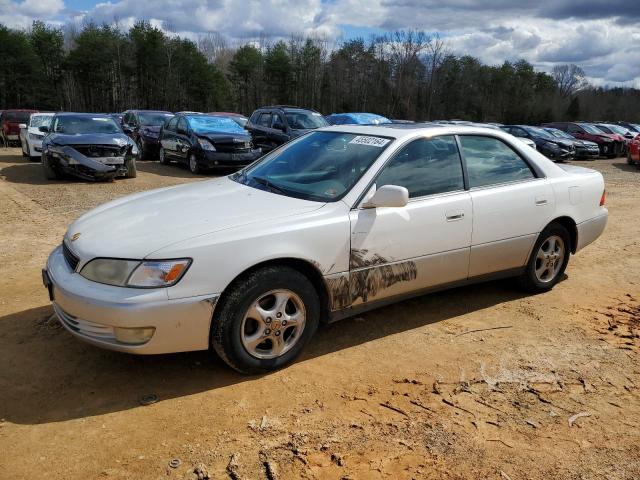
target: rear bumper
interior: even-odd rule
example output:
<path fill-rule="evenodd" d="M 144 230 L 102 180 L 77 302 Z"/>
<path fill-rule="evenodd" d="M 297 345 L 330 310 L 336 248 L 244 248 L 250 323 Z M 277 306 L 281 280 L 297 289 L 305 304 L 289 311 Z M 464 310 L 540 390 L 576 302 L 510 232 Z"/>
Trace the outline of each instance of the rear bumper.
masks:
<path fill-rule="evenodd" d="M 602 234 L 606 226 L 608 219 L 608 211 L 604 209 L 604 213 L 598 216 L 577 225 L 578 240 L 577 243 L 576 252 L 580 250 L 594 241 Z"/>
<path fill-rule="evenodd" d="M 157 354 L 208 349 L 209 342 L 209 329 L 214 307 L 217 301 L 218 295 L 197 296 L 179 299 L 168 299 L 166 289 L 138 289 L 109 286 L 90 281 L 71 270 L 62 253 L 62 248 L 58 247 L 50 255 L 42 278 L 50 292 L 55 313 L 65 328 L 75 336 L 88 343 L 107 349 L 138 354 Z M 144 344 L 123 343 L 116 338 L 115 330 L 119 328 L 155 328 L 152 337 Z"/>

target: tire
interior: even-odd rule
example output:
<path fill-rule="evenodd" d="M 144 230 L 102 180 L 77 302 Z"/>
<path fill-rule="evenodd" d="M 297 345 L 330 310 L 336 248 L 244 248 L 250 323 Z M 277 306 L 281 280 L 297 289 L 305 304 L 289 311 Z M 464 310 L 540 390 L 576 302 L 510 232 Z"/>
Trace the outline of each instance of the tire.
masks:
<path fill-rule="evenodd" d="M 147 158 L 147 154 L 144 149 L 143 147 L 143 143 L 138 141 L 136 143 L 139 153 L 139 159 L 142 160 L 146 160 Z"/>
<path fill-rule="evenodd" d="M 307 277 L 295 270 L 288 267 L 267 267 L 251 273 L 235 282 L 229 288 L 216 309 L 211 329 L 210 342 L 211 346 L 222 359 L 232 368 L 241 373 L 250 374 L 259 374 L 280 368 L 290 363 L 298 356 L 317 330 L 320 318 L 320 300 L 314 287 Z M 252 309 L 259 302 L 261 308 Z M 278 304 L 285 306 L 279 308 Z"/>
<path fill-rule="evenodd" d="M 136 159 L 134 158 L 128 158 L 130 159 L 125 159 L 125 163 L 126 171 L 125 178 L 136 178 L 137 176 L 137 172 Z"/>
<path fill-rule="evenodd" d="M 47 155 L 42 154 L 42 163 L 44 174 L 46 179 L 51 180 L 56 180 L 60 178 L 60 174 L 56 170 L 55 168 L 51 166 L 50 162 Z"/>
<path fill-rule="evenodd" d="M 539 293 L 551 290 L 560 279 L 565 272 L 571 252 L 571 240 L 567 229 L 558 223 L 552 223 L 543 230 L 536 241 L 524 273 L 518 279 L 520 285 L 526 292 Z M 552 262 L 551 266 L 545 262 Z"/>
<path fill-rule="evenodd" d="M 165 155 L 165 151 L 164 151 L 163 147 L 159 147 L 159 160 L 160 164 L 167 165 L 170 163 L 170 162 Z"/>
<path fill-rule="evenodd" d="M 191 173 L 196 174 L 201 174 L 202 172 L 202 167 L 198 164 L 197 159 L 195 153 L 190 153 L 188 159 L 188 163 Z"/>
<path fill-rule="evenodd" d="M 630 150 L 628 150 L 627 153 L 627 164 L 631 165 L 635 164 L 634 163 L 632 159 Z"/>

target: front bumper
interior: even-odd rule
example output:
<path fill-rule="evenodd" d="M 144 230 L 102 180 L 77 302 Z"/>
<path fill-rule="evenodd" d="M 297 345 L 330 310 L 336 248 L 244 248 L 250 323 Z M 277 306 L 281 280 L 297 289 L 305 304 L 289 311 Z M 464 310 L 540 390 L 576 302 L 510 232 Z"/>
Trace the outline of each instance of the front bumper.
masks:
<path fill-rule="evenodd" d="M 121 157 L 108 158 L 104 162 L 94 158 L 87 157 L 72 147 L 70 146 L 49 146 L 48 151 L 51 162 L 55 164 L 61 169 L 68 173 L 87 180 L 108 180 L 122 176 L 126 176 L 127 170 L 125 163 L 129 158 L 135 158 L 128 153 Z"/>
<path fill-rule="evenodd" d="M 156 354 L 200 350 L 209 348 L 209 334 L 210 324 L 218 295 L 208 295 L 169 300 L 166 289 L 141 289 L 110 286 L 90 281 L 73 271 L 65 259 L 61 247 L 57 247 L 50 255 L 43 273 L 43 281 L 49 290 L 54 310 L 62 325 L 75 336 L 93 345 L 107 349 L 138 354 Z M 116 327 L 133 328 L 156 328 L 153 335 L 145 344 L 131 344 L 118 341 L 115 335 Z"/>
<path fill-rule="evenodd" d="M 201 164 L 206 168 L 227 167 L 239 167 L 248 165 L 258 159 L 262 154 L 262 150 L 258 148 L 245 153 L 232 153 L 218 152 L 204 151 L 204 154 L 199 159 Z"/>

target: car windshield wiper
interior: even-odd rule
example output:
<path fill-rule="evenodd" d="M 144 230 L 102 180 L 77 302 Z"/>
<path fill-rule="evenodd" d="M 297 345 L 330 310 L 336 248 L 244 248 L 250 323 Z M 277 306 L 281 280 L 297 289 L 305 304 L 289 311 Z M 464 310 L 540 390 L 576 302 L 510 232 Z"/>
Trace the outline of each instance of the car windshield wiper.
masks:
<path fill-rule="evenodd" d="M 252 176 L 251 179 L 252 180 L 264 186 L 268 189 L 274 193 L 278 193 L 283 195 L 287 195 L 289 194 L 285 190 L 274 185 L 266 178 L 262 177 Z"/>

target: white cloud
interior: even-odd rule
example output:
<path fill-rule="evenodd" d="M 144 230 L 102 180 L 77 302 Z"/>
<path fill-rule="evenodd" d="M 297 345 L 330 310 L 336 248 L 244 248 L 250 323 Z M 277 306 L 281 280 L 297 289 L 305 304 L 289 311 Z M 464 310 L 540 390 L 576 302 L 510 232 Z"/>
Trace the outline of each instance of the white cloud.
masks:
<path fill-rule="evenodd" d="M 141 19 L 150 20 L 154 26 L 195 38 L 201 33 L 216 31 L 238 42 L 248 41 L 265 36 L 276 38 L 299 34 L 323 36 L 331 40 L 340 37 L 343 27 L 367 28 L 379 31 L 398 29 L 417 29 L 440 33 L 454 53 L 473 55 L 490 64 L 523 58 L 540 68 L 549 70 L 557 63 L 575 63 L 582 66 L 594 85 L 640 85 L 640 59 L 635 52 L 640 52 L 640 29 L 636 26 L 640 16 L 640 1 L 618 0 L 584 0 L 577 2 L 570 0 L 541 0 L 537 2 L 509 0 L 450 0 L 446 2 L 439 0 L 245 0 L 241 2 L 237 0 L 111 0 L 97 4 L 87 12 L 73 12 L 65 8 L 62 0 L 0 0 L 0 23 L 15 27 L 28 27 L 34 18 L 57 22 L 81 18 L 110 23 L 117 20 L 123 29 Z"/>

